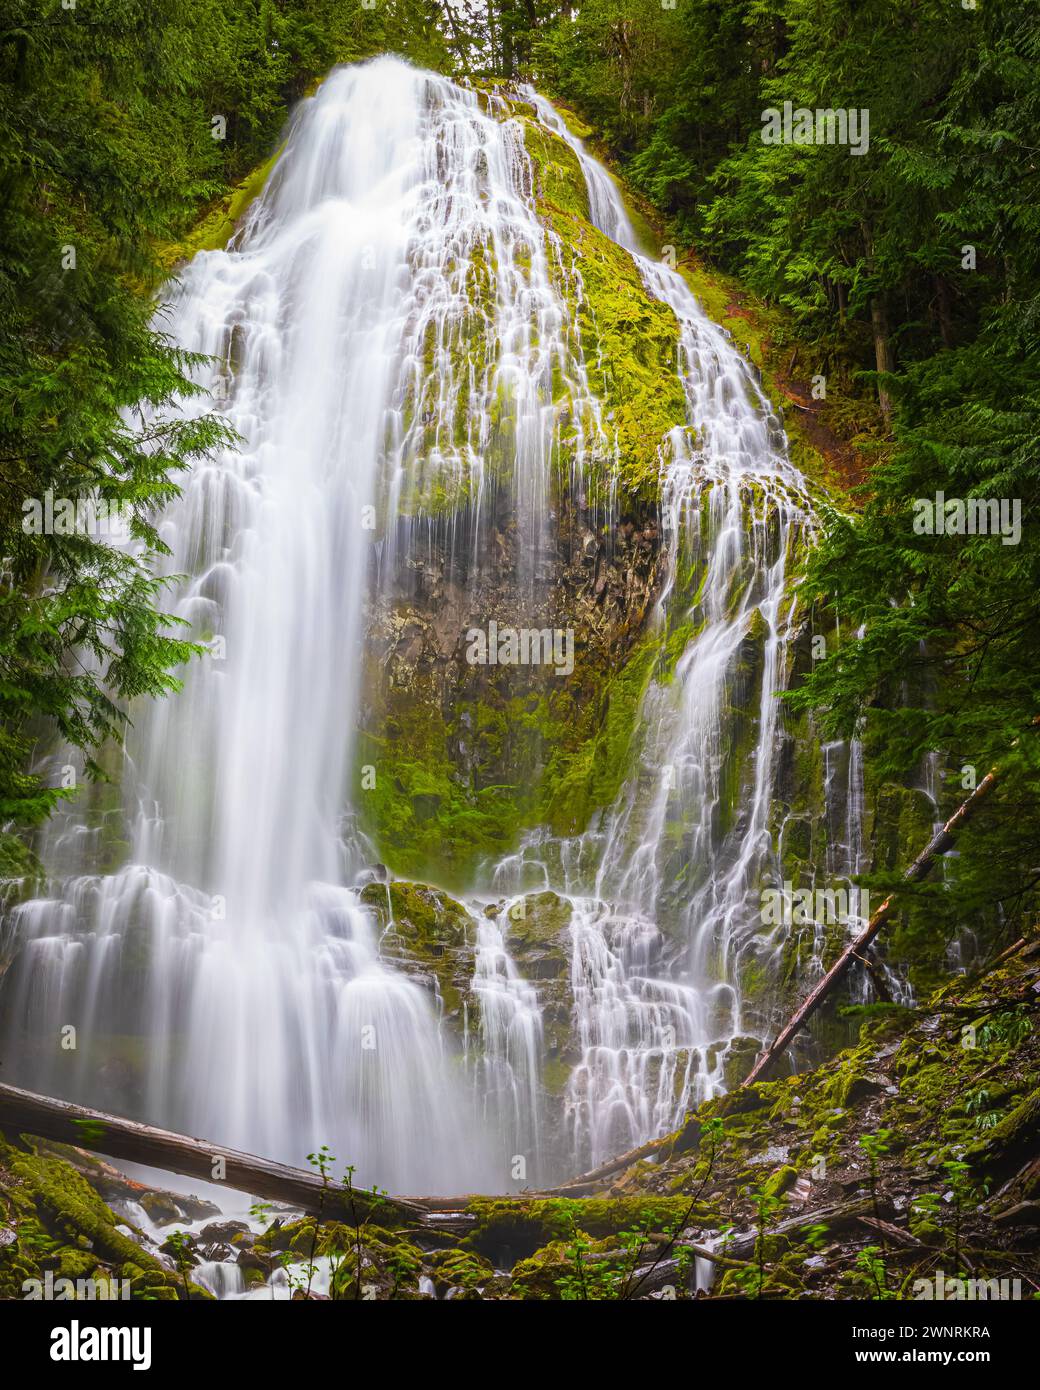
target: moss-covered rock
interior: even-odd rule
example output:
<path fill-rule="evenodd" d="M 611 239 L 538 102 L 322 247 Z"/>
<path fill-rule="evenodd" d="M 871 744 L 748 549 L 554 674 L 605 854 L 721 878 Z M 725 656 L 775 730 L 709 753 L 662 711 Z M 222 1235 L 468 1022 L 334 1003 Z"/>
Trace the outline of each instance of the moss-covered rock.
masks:
<path fill-rule="evenodd" d="M 158 260 L 168 271 L 196 256 L 199 252 L 225 249 L 235 232 L 241 225 L 249 208 L 262 191 L 281 152 L 278 151 L 248 174 L 202 216 L 181 240 L 163 244 L 157 248 Z"/>
<path fill-rule="evenodd" d="M 442 1298 L 452 1291 L 472 1291 L 486 1286 L 495 1276 L 494 1268 L 489 1261 L 473 1251 L 457 1249 L 449 1249 L 435 1252 L 426 1258 L 425 1265 L 433 1282 L 438 1297 Z"/>
<path fill-rule="evenodd" d="M 24 1280 L 40 1279 L 46 1267 L 69 1279 L 92 1277 L 97 1269 L 103 1278 L 127 1278 L 134 1297 L 210 1297 L 206 1292 L 184 1281 L 117 1226 L 121 1224 L 84 1176 L 64 1160 L 52 1154 L 34 1151 L 28 1144 L 9 1143 L 0 1136 L 0 1219 L 10 1221 L 16 1239 L 0 1248 L 0 1296 L 21 1298 Z"/>
<path fill-rule="evenodd" d="M 433 984 L 447 1018 L 457 1024 L 462 1024 L 464 1007 L 471 1025 L 476 1023 L 478 1002 L 472 990 L 474 922 L 466 909 L 443 891 L 424 884 L 395 881 L 387 884 L 370 882 L 362 891 L 361 899 L 378 917 L 381 929 L 380 948 L 382 955 L 425 984 Z"/>

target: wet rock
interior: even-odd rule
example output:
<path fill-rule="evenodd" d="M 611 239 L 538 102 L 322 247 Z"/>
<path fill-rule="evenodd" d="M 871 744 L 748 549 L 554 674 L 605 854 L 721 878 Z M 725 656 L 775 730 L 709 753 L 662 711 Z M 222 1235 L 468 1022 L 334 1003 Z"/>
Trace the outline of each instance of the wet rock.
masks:
<path fill-rule="evenodd" d="M 159 1247 L 160 1252 L 173 1260 L 175 1266 L 179 1268 L 186 1263 L 190 1266 L 197 1265 L 202 1257 L 198 1249 L 196 1239 L 189 1233 L 175 1233 L 164 1240 Z"/>
<path fill-rule="evenodd" d="M 388 886 L 374 881 L 361 891 L 361 901 L 378 915 L 382 931 L 380 949 L 385 958 L 439 997 L 446 1017 L 460 1029 L 465 1016 L 472 1031 L 479 1017 L 479 1001 L 471 988 L 474 966 L 475 923 L 463 905 L 441 890 L 422 883 L 395 881 Z"/>
<path fill-rule="evenodd" d="M 198 1236 L 199 1242 L 219 1242 L 232 1243 L 242 1246 L 252 1243 L 253 1235 L 249 1227 L 245 1222 L 234 1220 L 223 1220 L 210 1223 L 203 1227 Z"/>
<path fill-rule="evenodd" d="M 202 1261 L 220 1263 L 227 1263 L 235 1260 L 237 1251 L 230 1245 L 218 1242 L 197 1245 L 197 1253 Z"/>
<path fill-rule="evenodd" d="M 265 1279 L 277 1268 L 281 1265 L 276 1255 L 257 1250 L 253 1247 L 240 1251 L 237 1261 L 239 1268 L 246 1272 L 255 1271 Z"/>
<path fill-rule="evenodd" d="M 170 1194 L 159 1191 L 145 1191 L 138 1195 L 137 1200 L 153 1222 L 160 1226 L 182 1222 L 187 1219 L 187 1213 Z"/>
<path fill-rule="evenodd" d="M 519 968 L 526 978 L 533 980 L 553 980 L 569 975 L 571 954 L 570 927 L 572 913 L 571 904 L 552 891 L 528 895 L 513 905 L 503 920 L 506 943 Z"/>
<path fill-rule="evenodd" d="M 745 1035 L 738 1035 L 732 1039 L 725 1051 L 722 1065 L 724 1082 L 728 1091 L 733 1091 L 740 1085 L 751 1071 L 762 1045 L 758 1039 Z"/>
<path fill-rule="evenodd" d="M 203 1219 L 208 1216 L 220 1216 L 220 1208 L 216 1203 L 194 1195 L 175 1194 L 175 1200 L 178 1206 L 186 1213 L 190 1220 L 195 1221 Z"/>

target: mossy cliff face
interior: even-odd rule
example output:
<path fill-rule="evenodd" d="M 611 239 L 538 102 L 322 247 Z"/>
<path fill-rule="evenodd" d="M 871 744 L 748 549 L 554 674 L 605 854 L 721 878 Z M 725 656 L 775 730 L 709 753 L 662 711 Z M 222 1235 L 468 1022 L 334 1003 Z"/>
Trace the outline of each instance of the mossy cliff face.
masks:
<path fill-rule="evenodd" d="M 370 882 L 361 892 L 361 902 L 376 916 L 383 958 L 429 992 L 455 1049 L 474 1060 L 482 1056 L 483 1041 L 480 984 L 475 979 L 478 915 L 442 891 L 425 884 L 396 880 Z M 555 1166 L 566 1168 L 568 1157 L 564 1132 L 563 1092 L 573 1066 L 581 1059 L 573 1024 L 571 904 L 554 892 L 544 891 L 484 905 L 483 913 L 498 926 L 505 948 L 521 975 L 535 991 L 541 1019 L 543 1044 L 538 1081 L 541 1099 L 543 1157 Z"/>
<path fill-rule="evenodd" d="M 610 803 L 621 785 L 635 736 L 641 700 L 657 657 L 657 645 L 647 619 L 662 577 L 657 519 L 619 521 L 606 535 L 578 521 L 558 538 L 554 576 L 541 609 L 518 600 L 508 560 L 501 578 L 487 571 L 466 584 L 448 572 L 447 554 L 405 577 L 409 589 L 383 596 L 372 608 L 356 786 L 363 827 L 373 838 L 380 858 L 399 874 L 429 878 L 456 889 L 468 886 L 478 865 L 509 852 L 523 827 L 546 823 L 558 834 L 582 831 L 595 808 Z M 469 630 L 488 631 L 492 624 L 572 633 L 574 670 L 566 674 L 555 666 L 493 665 L 467 662 Z M 507 554 L 520 545 L 509 527 L 494 538 Z"/>
<path fill-rule="evenodd" d="M 572 909 L 569 901 L 548 890 L 512 901 L 507 910 L 497 910 L 504 942 L 518 969 L 535 987 L 542 1019 L 543 1049 L 541 1080 L 545 1098 L 544 1111 L 548 1120 L 550 1144 L 561 1141 L 563 1121 L 560 1100 L 573 1066 L 580 1060 L 580 1050 L 574 1029 L 572 975 Z"/>
<path fill-rule="evenodd" d="M 550 470 L 546 537 L 533 576 L 527 573 L 532 538 L 519 527 L 514 486 L 515 425 L 506 413 L 493 421 L 477 526 L 471 486 L 436 504 L 426 488 L 421 556 L 384 581 L 372 605 L 364 677 L 363 727 L 355 786 L 362 826 L 391 870 L 460 889 L 472 881 L 479 866 L 511 850 L 524 828 L 546 824 L 557 834 L 577 834 L 617 794 L 631 755 L 640 703 L 662 644 L 651 618 L 664 575 L 658 488 L 670 430 L 685 427 L 686 406 L 675 366 L 678 327 L 670 309 L 648 296 L 632 258 L 590 225 L 584 179 L 571 148 L 527 117 L 528 107 L 513 106 L 531 163 L 530 195 L 541 223 L 554 290 L 570 317 L 561 339 L 572 380 L 554 374 L 555 455 Z M 573 668 L 469 663 L 467 633 L 501 626 L 567 632 L 573 636 Z M 452 344 L 472 364 L 498 352 L 480 296 L 490 294 L 486 248 L 478 244 L 471 261 L 470 293 L 478 299 L 473 332 L 459 330 Z M 590 418 L 588 391 L 598 403 L 599 419 Z M 588 386 L 575 386 L 581 369 Z"/>
<path fill-rule="evenodd" d="M 441 891 L 422 884 L 398 881 L 369 883 L 361 892 L 361 901 L 375 913 L 380 926 L 380 944 L 383 957 L 433 993 L 439 1001 L 442 1015 L 457 1033 L 479 1025 L 478 1000 L 472 988 L 474 968 L 473 949 L 474 921 L 463 906 Z"/>

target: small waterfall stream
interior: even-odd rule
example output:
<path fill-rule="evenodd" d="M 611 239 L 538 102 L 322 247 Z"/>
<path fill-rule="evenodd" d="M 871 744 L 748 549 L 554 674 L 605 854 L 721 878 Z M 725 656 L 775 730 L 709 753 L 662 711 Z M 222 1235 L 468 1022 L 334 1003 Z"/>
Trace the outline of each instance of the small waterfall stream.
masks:
<path fill-rule="evenodd" d="M 8 1079 L 296 1163 L 321 1142 L 358 1168 L 359 1180 L 402 1192 L 507 1191 L 511 1155 L 531 1155 L 527 1179 L 567 1175 L 675 1126 L 690 1105 L 721 1087 L 732 1040 L 756 1033 L 739 986 L 743 964 L 776 948 L 760 931 L 760 888 L 777 877 L 771 809 L 780 739 L 776 691 L 784 682 L 792 622 L 791 559 L 811 516 L 801 477 L 788 461 L 783 430 L 747 363 L 674 270 L 641 254 L 617 188 L 543 98 L 526 89 L 518 96 L 581 160 L 594 224 L 633 256 L 648 293 L 672 310 L 688 421 L 660 443 L 668 577 L 653 621 L 684 638 L 675 669 L 652 680 L 641 707 L 638 757 L 615 801 L 580 835 L 563 841 L 540 829 L 487 872 L 468 904 L 480 1021 L 456 1054 L 428 990 L 381 956 L 377 926 L 355 887 L 372 852 L 356 829 L 351 784 L 364 653 L 365 592 L 395 583 L 444 535 L 462 581 L 490 562 L 487 521 L 504 488 L 523 543 L 513 585 L 535 606 L 543 589 L 553 470 L 566 455 L 572 479 L 611 456 L 611 430 L 590 383 L 572 309 L 558 287 L 566 249 L 538 217 L 522 129 L 503 103 L 388 58 L 334 73 L 297 112 L 269 182 L 228 250 L 199 254 L 171 288 L 161 322 L 178 342 L 217 361 L 198 373 L 243 441 L 195 471 L 161 521 L 171 572 L 188 574 L 176 608 L 211 652 L 187 671 L 184 693 L 136 711 L 121 770 L 124 806 L 108 813 L 126 847 L 118 868 L 102 867 L 90 836 L 73 864 L 61 846 L 82 841 L 87 821 L 75 811 L 52 828 L 48 894 L 14 910 L 20 952 L 0 997 Z M 507 918 L 484 908 L 535 889 L 553 890 L 570 909 L 569 983 L 578 1050 L 562 1093 L 566 1144 L 546 1140 L 541 994 L 513 956 Z M 79 1050 L 62 1054 L 54 1042 L 65 1024 L 77 1027 Z M 553 401 L 562 390 L 569 404 L 566 447 Z"/>
<path fill-rule="evenodd" d="M 593 1164 L 649 1135 L 674 1128 L 688 1108 L 721 1088 L 728 1045 L 746 1030 L 738 978 L 741 955 L 758 947 L 761 887 L 774 868 L 770 818 L 778 749 L 776 692 L 784 680 L 784 656 L 793 618 L 787 566 L 794 543 L 811 518 L 802 480 L 787 458 L 782 428 L 752 373 L 724 332 L 706 316 L 679 272 L 642 254 L 619 192 L 606 170 L 590 157 L 549 102 L 529 88 L 524 91 L 544 123 L 572 147 L 585 174 L 593 223 L 632 254 L 650 293 L 673 309 L 679 328 L 676 366 L 685 387 L 690 431 L 673 431 L 663 481 L 663 516 L 671 577 L 658 603 L 658 618 L 684 621 L 691 633 L 670 688 L 652 687 L 644 704 L 644 759 L 601 825 L 584 837 L 579 850 L 553 848 L 568 889 L 594 866 L 594 893 L 603 910 L 575 906 L 574 973 L 585 1053 L 568 1086 L 579 1150 Z M 741 688 L 740 658 L 753 626 L 761 633 L 761 668 Z M 749 704 L 750 746 L 741 760 L 733 706 L 742 699 Z M 653 922 L 673 916 L 680 950 L 669 949 Z M 728 779 L 740 812 L 729 819 L 723 805 Z M 696 576 L 685 588 L 676 579 L 683 572 Z"/>

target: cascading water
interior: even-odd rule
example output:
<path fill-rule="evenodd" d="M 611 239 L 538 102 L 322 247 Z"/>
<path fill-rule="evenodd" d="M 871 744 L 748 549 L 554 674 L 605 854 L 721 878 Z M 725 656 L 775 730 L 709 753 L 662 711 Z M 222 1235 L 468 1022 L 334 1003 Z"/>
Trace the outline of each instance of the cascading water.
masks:
<path fill-rule="evenodd" d="M 676 365 L 685 386 L 690 431 L 675 430 L 667 443 L 663 481 L 663 511 L 671 577 L 658 603 L 659 617 L 684 623 L 690 634 L 671 689 L 652 687 L 644 704 L 643 772 L 630 778 L 604 822 L 575 846 L 534 845 L 510 862 L 509 871 L 550 851 L 554 874 L 572 891 L 594 867 L 595 901 L 615 905 L 609 912 L 575 903 L 574 983 L 584 1056 L 568 1087 L 579 1148 L 593 1164 L 632 1141 L 673 1128 L 689 1107 L 721 1087 L 730 1040 L 746 1032 L 737 980 L 741 957 L 778 946 L 762 940 L 760 889 L 773 868 L 770 811 L 778 744 L 777 689 L 782 683 L 792 612 L 787 566 L 792 546 L 810 518 L 802 480 L 787 460 L 784 433 L 761 389 L 724 332 L 705 315 L 680 273 L 641 254 L 621 197 L 609 175 L 585 150 L 547 100 L 526 88 L 540 119 L 573 149 L 585 174 L 593 223 L 632 254 L 650 293 L 671 307 L 679 327 Z M 758 671 L 741 672 L 741 654 L 757 635 Z M 679 947 L 668 947 L 654 923 L 673 916 Z M 676 583 L 683 572 L 696 577 L 692 586 Z M 746 746 L 741 757 L 741 702 Z"/>
<path fill-rule="evenodd" d="M 487 560 L 487 521 L 503 492 L 522 540 L 513 581 L 520 602 L 540 600 L 555 467 L 565 458 L 572 480 L 612 456 L 609 424 L 590 386 L 578 332 L 561 284 L 572 271 L 558 237 L 539 221 L 521 129 L 504 104 L 388 59 L 334 73 L 298 113 L 268 184 L 229 250 L 198 255 L 173 288 L 162 322 L 177 342 L 218 362 L 198 374 L 243 440 L 195 472 L 161 521 L 172 573 L 188 573 L 178 610 L 211 653 L 188 670 L 183 694 L 137 711 L 123 766 L 127 862 L 107 873 L 82 815 L 56 823 L 48 858 L 52 892 L 15 910 L 12 926 L 20 948 L 0 1001 L 14 1081 L 295 1162 L 323 1141 L 364 1180 L 399 1191 L 504 1190 L 510 1156 L 543 1151 L 539 993 L 510 956 L 508 932 L 473 899 L 472 938 L 480 1046 L 454 1057 L 431 994 L 382 955 L 376 927 L 353 886 L 369 855 L 355 827 L 351 789 L 364 660 L 366 593 L 400 583 L 441 536 L 464 584 Z M 669 577 L 655 619 L 684 638 L 675 672 L 650 684 L 641 713 L 641 756 L 614 804 L 581 836 L 564 842 L 539 832 L 489 872 L 488 890 L 511 895 L 549 886 L 570 902 L 572 1016 L 578 1048 L 564 1094 L 569 1142 L 548 1164 L 565 1173 L 676 1125 L 689 1105 L 722 1085 L 731 1040 L 750 1031 L 739 986 L 741 960 L 778 949 L 760 930 L 758 890 L 773 871 L 770 811 L 779 735 L 776 699 L 791 621 L 788 558 L 808 511 L 800 479 L 785 458 L 783 432 L 746 364 L 676 272 L 641 255 L 617 189 L 542 97 L 520 94 L 581 159 L 594 224 L 633 255 L 649 294 L 671 308 L 689 421 L 660 444 Z M 83 1045 L 64 1054 L 57 1039 L 64 1024 L 75 1025 Z M 566 450 L 554 400 L 568 400 Z"/>
<path fill-rule="evenodd" d="M 173 338 L 223 364 L 211 384 L 244 443 L 197 471 L 162 522 L 174 569 L 192 575 L 179 611 L 215 650 L 190 670 L 182 697 L 144 710 L 135 732 L 127 788 L 133 818 L 131 864 L 113 877 L 73 881 L 58 899 L 31 904 L 19 914 L 24 947 L 8 1013 L 42 1033 L 76 1021 L 83 1036 L 145 1035 L 145 1094 L 129 1098 L 138 1112 L 169 1126 L 295 1161 L 323 1140 L 364 1178 L 403 1190 L 496 1185 L 467 1090 L 452 1073 L 429 998 L 416 984 L 381 965 L 370 919 L 347 886 L 355 869 L 343 834 L 362 655 L 362 605 L 371 539 L 366 510 L 379 502 L 377 470 L 388 475 L 391 504 L 414 471 L 431 392 L 445 421 L 463 384 L 470 391 L 470 439 L 436 466 L 446 475 L 478 456 L 497 367 L 517 388 L 517 504 L 535 540 L 541 528 L 538 413 L 522 403 L 552 365 L 552 331 L 559 312 L 545 276 L 511 274 L 510 255 L 537 230 L 520 190 L 522 151 L 514 130 L 481 113 L 474 95 L 388 59 L 334 75 L 299 113 L 274 171 L 233 250 L 199 256 L 185 271 L 163 317 Z M 496 310 L 501 356 L 480 379 L 459 384 L 435 343 L 456 329 L 466 294 L 466 253 L 493 246 L 498 269 Z M 108 1100 L 84 1053 L 74 1076 L 53 1059 L 29 1070 L 34 1085 L 89 1101 Z"/>

